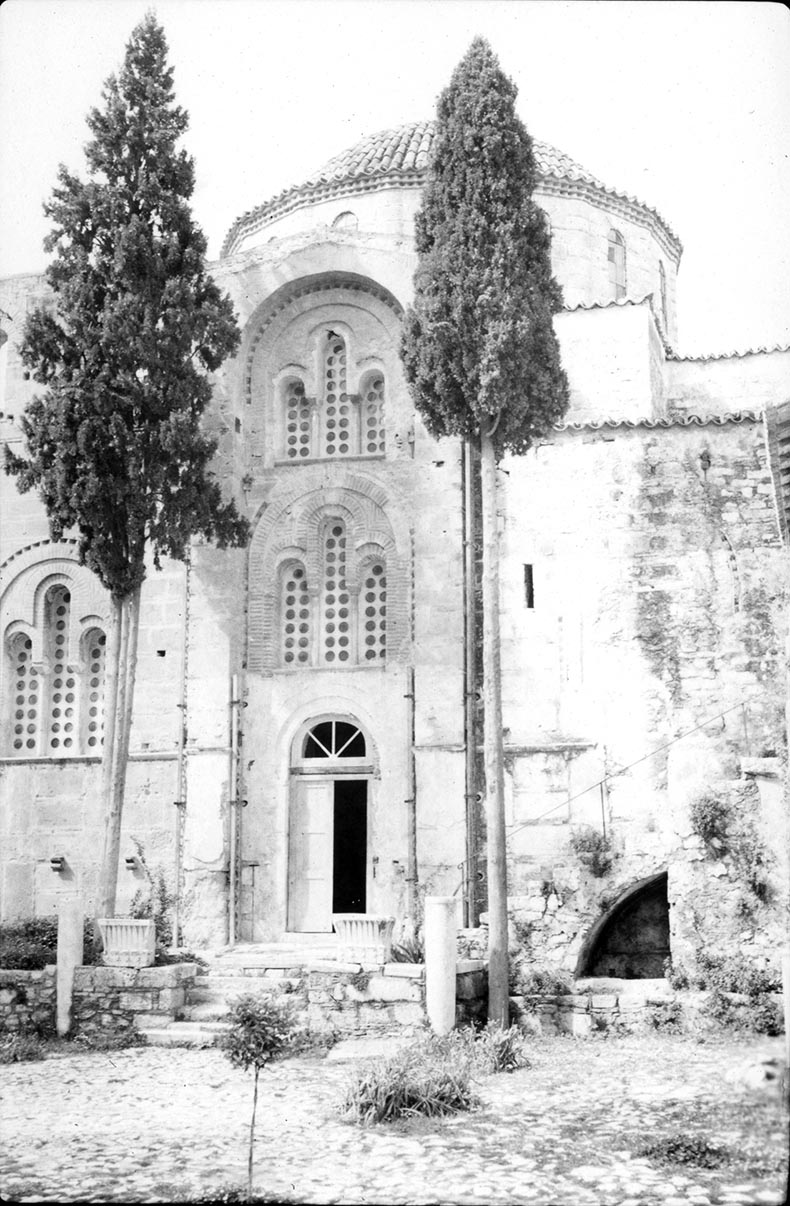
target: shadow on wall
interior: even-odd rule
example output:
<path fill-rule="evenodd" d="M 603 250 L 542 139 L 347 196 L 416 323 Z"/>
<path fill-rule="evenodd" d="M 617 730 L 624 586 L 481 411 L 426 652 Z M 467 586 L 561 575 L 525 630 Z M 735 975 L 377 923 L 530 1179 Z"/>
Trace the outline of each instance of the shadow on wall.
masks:
<path fill-rule="evenodd" d="M 661 978 L 664 974 L 664 962 L 670 955 L 669 932 L 669 912 L 666 870 L 634 885 L 625 892 L 592 929 L 581 953 L 576 973 L 577 977 L 608 977 L 628 979 Z"/>

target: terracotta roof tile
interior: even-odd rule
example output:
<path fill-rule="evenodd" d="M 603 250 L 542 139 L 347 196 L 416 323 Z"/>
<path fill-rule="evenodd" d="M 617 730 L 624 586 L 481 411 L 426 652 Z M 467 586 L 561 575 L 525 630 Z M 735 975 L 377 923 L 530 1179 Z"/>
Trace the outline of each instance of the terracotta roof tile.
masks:
<path fill-rule="evenodd" d="M 321 191 L 344 183 L 375 187 L 376 177 L 394 177 L 412 185 L 421 185 L 433 141 L 434 121 L 420 121 L 372 134 L 328 160 L 301 183 L 285 189 L 269 201 L 237 218 L 224 240 L 221 256 L 232 254 L 242 239 L 266 223 L 269 218 L 297 207 L 302 202 L 321 195 Z M 533 147 L 540 181 L 575 182 L 645 210 L 656 218 L 680 253 L 679 240 L 656 211 L 633 197 L 608 187 L 563 152 L 548 144 L 533 139 Z"/>

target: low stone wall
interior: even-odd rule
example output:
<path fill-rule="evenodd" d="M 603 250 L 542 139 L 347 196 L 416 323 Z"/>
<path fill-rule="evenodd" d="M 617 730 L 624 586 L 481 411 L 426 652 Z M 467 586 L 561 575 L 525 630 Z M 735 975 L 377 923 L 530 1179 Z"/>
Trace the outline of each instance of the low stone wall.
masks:
<path fill-rule="evenodd" d="M 542 1034 L 569 1034 L 581 1037 L 610 1029 L 632 1030 L 647 1026 L 657 1029 L 670 1026 L 682 1028 L 699 1024 L 711 1027 L 715 1024 L 706 1015 L 713 994 L 706 991 L 675 991 L 665 980 L 643 980 L 639 981 L 605 982 L 594 988 L 580 980 L 571 994 L 516 996 L 510 998 L 512 1020 Z M 746 1020 L 753 1003 L 746 995 L 733 993 L 721 993 L 732 1010 L 733 1021 Z M 782 993 L 768 993 L 759 998 L 782 1008 Z"/>
<path fill-rule="evenodd" d="M 427 1024 L 424 964 L 390 963 L 375 971 L 363 969 L 358 963 L 312 962 L 302 970 L 300 978 L 292 980 L 291 987 L 297 999 L 301 998 L 303 1021 L 313 1030 L 330 1030 L 340 1034 L 392 1034 L 405 1026 L 423 1027 Z M 467 1025 L 474 1021 L 484 1021 L 487 1009 L 487 971 L 480 961 L 459 961 L 456 974 L 456 1026 Z"/>
<path fill-rule="evenodd" d="M 0 1034 L 24 1033 L 39 1030 L 54 1030 L 56 1003 L 56 970 L 53 965 L 40 970 L 0 969 Z"/>
<path fill-rule="evenodd" d="M 146 1026 L 163 1025 L 174 1020 L 177 1012 L 185 1005 L 188 991 L 194 983 L 197 967 L 192 962 L 161 967 L 134 968 L 112 967 L 80 967 L 75 969 L 72 1003 L 73 1032 L 85 1034 L 126 1030 L 144 1021 Z"/>

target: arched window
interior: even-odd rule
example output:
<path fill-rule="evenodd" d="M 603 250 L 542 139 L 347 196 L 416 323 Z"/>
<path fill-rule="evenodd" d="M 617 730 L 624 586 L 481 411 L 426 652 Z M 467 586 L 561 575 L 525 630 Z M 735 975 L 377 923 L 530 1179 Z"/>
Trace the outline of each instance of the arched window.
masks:
<path fill-rule="evenodd" d="M 323 447 L 324 455 L 330 457 L 347 455 L 355 450 L 352 445 L 351 404 L 347 390 L 347 357 L 345 341 L 333 331 L 328 331 L 326 338 L 323 361 L 324 379 L 323 417 L 324 438 Z"/>
<path fill-rule="evenodd" d="M 333 221 L 331 226 L 335 229 L 340 229 L 352 232 L 358 231 L 359 223 L 357 216 L 351 211 L 342 211 Z"/>
<path fill-rule="evenodd" d="M 369 565 L 363 579 L 363 586 L 359 609 L 359 639 L 360 659 L 368 662 L 384 658 L 386 651 L 386 573 L 383 561 L 375 561 Z"/>
<path fill-rule="evenodd" d="M 608 270 L 612 296 L 616 300 L 626 297 L 626 248 L 624 239 L 621 233 L 615 229 L 611 229 L 608 238 Z"/>
<path fill-rule="evenodd" d="M 45 657 L 49 667 L 48 682 L 48 714 L 46 747 L 48 753 L 76 752 L 78 747 L 75 728 L 77 708 L 76 676 L 72 667 L 67 664 L 71 595 L 65 586 L 57 586 L 48 592 L 45 607 Z"/>
<path fill-rule="evenodd" d="M 666 276 L 663 262 L 659 260 L 659 276 L 660 294 L 661 312 L 665 335 L 667 330 L 667 299 Z"/>
<path fill-rule="evenodd" d="M 32 639 L 20 632 L 10 640 L 9 656 L 14 696 L 12 743 L 14 752 L 22 756 L 26 754 L 33 756 L 37 753 L 40 736 L 40 704 L 41 678 L 32 663 Z"/>
<path fill-rule="evenodd" d="M 383 453 L 385 449 L 385 437 L 383 417 L 384 391 L 384 378 L 382 373 L 375 372 L 367 375 L 363 380 L 361 390 L 361 412 L 360 451 L 369 454 Z"/>
<path fill-rule="evenodd" d="M 281 578 L 281 661 L 284 666 L 309 665 L 311 661 L 312 645 L 311 603 L 307 587 L 307 580 L 304 568 L 300 563 L 294 563 L 284 569 Z"/>
<path fill-rule="evenodd" d="M 106 636 L 100 629 L 91 629 L 83 640 L 83 666 L 81 692 L 82 749 L 88 753 L 97 752 L 103 742 L 104 689 L 106 660 Z"/>
<path fill-rule="evenodd" d="M 20 757 L 59 757 L 100 752 L 103 739 L 103 720 L 105 665 L 105 633 L 98 627 L 85 628 L 80 644 L 81 656 L 70 663 L 71 595 L 68 585 L 62 583 L 49 587 L 44 598 L 39 633 L 15 632 L 6 645 L 6 671 L 11 690 L 7 693 L 10 699 L 8 752 Z"/>
<path fill-rule="evenodd" d="M 335 520 L 330 523 L 325 530 L 323 546 L 322 634 L 321 645 L 321 661 L 326 664 L 347 664 L 353 660 L 350 597 L 347 580 L 346 530 L 343 522 Z"/>
<path fill-rule="evenodd" d="M 297 459 L 313 456 L 312 407 L 305 395 L 304 383 L 295 377 L 284 383 L 284 401 L 286 438 L 285 443 L 286 458 Z"/>

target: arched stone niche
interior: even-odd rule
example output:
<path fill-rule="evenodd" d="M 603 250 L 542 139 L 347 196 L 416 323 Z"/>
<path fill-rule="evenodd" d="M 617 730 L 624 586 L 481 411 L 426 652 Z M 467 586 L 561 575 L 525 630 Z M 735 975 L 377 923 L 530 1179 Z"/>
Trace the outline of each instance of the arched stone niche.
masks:
<path fill-rule="evenodd" d="M 665 869 L 630 886 L 592 927 L 580 954 L 576 972 L 577 977 L 608 977 L 630 979 L 661 978 L 664 974 L 664 962 L 670 955 L 669 907 L 667 889 L 668 877 Z"/>

